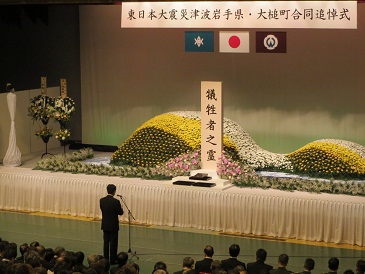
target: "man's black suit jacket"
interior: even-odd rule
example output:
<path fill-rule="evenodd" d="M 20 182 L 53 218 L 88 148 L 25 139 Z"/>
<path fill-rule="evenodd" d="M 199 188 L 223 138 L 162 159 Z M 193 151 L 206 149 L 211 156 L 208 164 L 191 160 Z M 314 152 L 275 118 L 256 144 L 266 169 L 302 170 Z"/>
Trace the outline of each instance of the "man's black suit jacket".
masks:
<path fill-rule="evenodd" d="M 269 274 L 269 272 L 272 268 L 273 270 L 273 266 L 266 264 L 262 261 L 255 261 L 257 262 L 248 263 L 247 266 L 247 270 L 249 274 Z"/>
<path fill-rule="evenodd" d="M 279 267 L 276 269 L 269 270 L 271 271 L 268 273 L 273 274 L 290 274 L 293 272 L 288 270 L 284 267 Z"/>
<path fill-rule="evenodd" d="M 204 258 L 203 260 L 199 261 L 196 262 L 195 265 L 196 272 L 200 272 L 211 273 L 211 264 L 213 261 L 213 259 L 211 258 Z"/>
<path fill-rule="evenodd" d="M 104 231 L 119 231 L 119 222 L 118 215 L 123 215 L 123 209 L 122 209 L 120 201 L 116 199 L 111 195 L 108 195 L 100 199 L 100 208 L 102 212 L 102 218 L 101 229 Z"/>
<path fill-rule="evenodd" d="M 222 265 L 222 269 L 228 272 L 229 270 L 233 270 L 236 266 L 241 265 L 246 269 L 245 263 L 244 263 L 240 261 L 236 258 L 228 258 L 230 259 L 223 260 L 221 261 Z"/>

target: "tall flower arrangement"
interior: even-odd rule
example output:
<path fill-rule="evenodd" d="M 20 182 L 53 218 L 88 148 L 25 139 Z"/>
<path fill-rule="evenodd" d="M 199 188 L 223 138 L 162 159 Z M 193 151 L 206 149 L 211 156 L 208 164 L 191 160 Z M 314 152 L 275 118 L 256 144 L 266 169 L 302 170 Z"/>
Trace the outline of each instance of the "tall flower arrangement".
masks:
<path fill-rule="evenodd" d="M 30 116 L 33 121 L 41 121 L 43 125 L 43 128 L 35 132 L 35 135 L 41 138 L 46 143 L 48 143 L 49 137 L 53 135 L 50 128 L 47 125 L 52 114 L 52 110 L 54 102 L 54 98 L 52 98 L 44 94 L 41 94 L 30 99 L 30 105 L 28 109 L 28 116 Z"/>
<path fill-rule="evenodd" d="M 52 111 L 52 118 L 60 124 L 60 130 L 55 133 L 55 138 L 60 141 L 61 145 L 64 146 L 64 153 L 65 151 L 65 147 L 67 143 L 68 139 L 71 135 L 71 134 L 70 130 L 66 128 L 66 123 L 69 122 L 75 110 L 75 102 L 70 97 L 66 97 L 60 96 L 59 97 L 55 99 L 54 104 L 51 111 Z"/>
<path fill-rule="evenodd" d="M 30 99 L 30 105 L 28 109 L 28 116 L 30 116 L 33 121 L 37 121 L 38 120 L 42 122 L 45 126 L 47 124 L 52 114 L 52 110 L 54 102 L 54 98 L 52 98 L 46 95 L 42 94 L 41 94 Z"/>
<path fill-rule="evenodd" d="M 75 103 L 72 98 L 68 97 L 63 97 L 59 96 L 61 97 L 56 98 L 54 102 L 54 104 L 51 109 L 51 114 L 53 119 L 58 122 L 59 122 L 62 129 L 65 125 L 71 118 L 75 110 Z"/>
<path fill-rule="evenodd" d="M 30 99 L 30 105 L 28 109 L 28 114 L 33 121 L 40 121 L 43 123 L 44 127 L 35 132 L 35 135 L 39 137 L 47 144 L 51 136 L 56 136 L 54 137 L 62 143 L 60 144 L 64 146 L 67 144 L 67 140 L 71 135 L 69 129 L 66 129 L 66 123 L 69 122 L 72 116 L 75 111 L 75 103 L 72 98 L 67 96 L 67 90 L 65 90 L 65 86 L 63 86 L 64 89 L 60 91 L 62 95 L 56 98 L 47 96 L 45 89 L 45 85 L 41 80 L 42 84 L 41 89 L 43 93 Z M 60 130 L 56 132 L 52 132 L 51 128 L 46 126 L 51 118 L 56 121 L 60 124 Z"/>

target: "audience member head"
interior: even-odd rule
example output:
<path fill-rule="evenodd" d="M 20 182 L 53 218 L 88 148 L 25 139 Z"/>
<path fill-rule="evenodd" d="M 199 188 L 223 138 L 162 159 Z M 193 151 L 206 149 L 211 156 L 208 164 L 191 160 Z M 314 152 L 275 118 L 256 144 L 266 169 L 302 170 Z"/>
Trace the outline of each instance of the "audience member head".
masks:
<path fill-rule="evenodd" d="M 90 264 L 90 268 L 91 268 L 95 269 L 96 273 L 99 274 L 105 274 L 105 268 L 104 263 L 99 260 Z"/>
<path fill-rule="evenodd" d="M 39 244 L 39 242 L 35 241 L 34 241 L 30 243 L 30 247 L 37 247 Z"/>
<path fill-rule="evenodd" d="M 210 270 L 211 268 L 211 273 L 213 274 L 222 269 L 222 264 L 220 260 L 213 260 L 211 264 Z"/>
<path fill-rule="evenodd" d="M 99 255 L 98 255 L 94 253 L 90 254 L 87 256 L 87 260 L 89 267 L 92 263 L 96 263 L 99 259 Z"/>
<path fill-rule="evenodd" d="M 212 273 L 216 274 L 227 274 L 227 272 L 225 270 L 221 269 L 216 269 L 215 271 L 210 274 L 214 274 Z"/>
<path fill-rule="evenodd" d="M 229 248 L 229 253 L 231 257 L 236 257 L 238 256 L 240 252 L 240 248 L 238 244 L 232 244 Z"/>
<path fill-rule="evenodd" d="M 8 244 L 6 248 L 10 248 L 14 250 L 15 250 L 16 253 L 15 258 L 17 255 L 17 251 L 18 247 L 17 249 L 17 244 L 13 242 L 12 242 Z"/>
<path fill-rule="evenodd" d="M 74 255 L 76 259 L 76 265 L 82 265 L 85 258 L 85 256 L 83 252 L 82 251 L 78 251 L 77 253 L 76 251 Z"/>
<path fill-rule="evenodd" d="M 35 267 L 33 270 L 33 274 L 47 274 L 47 269 L 43 267 Z"/>
<path fill-rule="evenodd" d="M 133 262 L 129 264 L 136 269 L 137 273 L 139 273 L 140 269 L 139 265 L 135 262 Z"/>
<path fill-rule="evenodd" d="M 45 256 L 46 250 L 44 246 L 42 245 L 38 245 L 36 248 L 37 251 L 41 258 L 44 258 Z"/>
<path fill-rule="evenodd" d="M 128 260 L 128 253 L 124 252 L 121 252 L 117 254 L 117 263 L 119 267 L 121 267 L 125 265 L 126 265 L 126 264 Z"/>
<path fill-rule="evenodd" d="M 312 271 L 313 270 L 315 265 L 315 261 L 311 258 L 307 258 L 304 263 L 304 269 L 308 271 Z"/>
<path fill-rule="evenodd" d="M 102 258 L 98 261 L 101 262 L 104 266 L 104 273 L 109 273 L 109 272 L 111 265 L 109 260 L 103 257 L 104 258 Z"/>
<path fill-rule="evenodd" d="M 346 270 L 342 273 L 345 274 L 355 274 L 353 270 L 349 269 L 347 270 Z"/>
<path fill-rule="evenodd" d="M 86 268 L 85 271 L 84 269 L 82 273 L 85 274 L 97 274 L 96 270 L 90 267 Z"/>
<path fill-rule="evenodd" d="M 56 273 L 60 274 L 72 274 L 72 271 L 70 270 L 61 270 Z"/>
<path fill-rule="evenodd" d="M 19 250 L 22 257 L 23 256 L 25 252 L 29 249 L 29 245 L 27 243 L 23 243 L 23 244 L 19 246 Z"/>
<path fill-rule="evenodd" d="M 3 241 L 1 241 L 0 244 L 0 257 L 2 255 L 7 245 L 7 242 Z"/>
<path fill-rule="evenodd" d="M 32 268 L 29 264 L 23 263 L 13 263 L 15 264 L 11 264 L 6 270 L 5 274 L 33 274 L 33 270 Z"/>
<path fill-rule="evenodd" d="M 256 252 L 256 260 L 259 261 L 264 262 L 266 261 L 267 253 L 265 249 L 260 248 L 260 250 L 259 248 Z"/>
<path fill-rule="evenodd" d="M 168 273 L 164 270 L 162 269 L 158 269 L 154 271 L 153 274 L 166 274 Z"/>
<path fill-rule="evenodd" d="M 62 271 L 71 271 L 71 266 L 69 262 L 64 260 L 59 260 L 61 261 L 57 261 L 55 265 L 53 270 L 54 274 L 67 274 L 65 273 L 60 272 Z"/>
<path fill-rule="evenodd" d="M 64 253 L 65 249 L 65 248 L 61 246 L 58 246 L 54 249 L 55 257 L 60 257 L 63 251 Z"/>
<path fill-rule="evenodd" d="M 118 269 L 117 270 L 115 273 L 116 274 L 137 274 L 137 272 L 135 268 L 129 264 L 125 265 Z"/>
<path fill-rule="evenodd" d="M 196 271 L 193 269 L 186 269 L 188 270 L 183 270 L 182 274 L 196 274 Z"/>
<path fill-rule="evenodd" d="M 167 272 L 167 266 L 164 262 L 160 261 L 159 261 L 155 263 L 153 271 L 154 273 L 155 271 L 161 269 L 159 270 L 163 270 Z"/>
<path fill-rule="evenodd" d="M 3 274 L 5 273 L 7 268 L 8 268 L 15 263 L 12 262 L 14 261 L 5 260 L 1 259 L 1 256 L 0 258 L 0 273 Z"/>
<path fill-rule="evenodd" d="M 107 193 L 113 195 L 115 194 L 116 190 L 116 186 L 113 184 L 108 184 L 107 187 Z"/>
<path fill-rule="evenodd" d="M 183 265 L 182 263 L 183 268 L 189 268 L 189 269 L 193 268 L 194 264 L 194 259 L 191 257 L 185 257 L 183 260 Z"/>
<path fill-rule="evenodd" d="M 356 264 L 356 271 L 357 273 L 361 273 L 361 274 L 365 273 L 365 260 L 358 260 Z"/>
<path fill-rule="evenodd" d="M 205 256 L 210 258 L 213 257 L 214 253 L 214 249 L 211 245 L 207 245 L 204 249 L 204 254 L 207 255 Z"/>
<path fill-rule="evenodd" d="M 328 264 L 328 268 L 332 271 L 337 271 L 339 267 L 339 262 L 338 258 L 334 257 L 333 257 L 329 259 Z"/>
<path fill-rule="evenodd" d="M 288 263 L 289 259 L 288 255 L 286 254 L 283 254 L 279 255 L 278 261 L 278 265 L 281 267 L 286 267 Z"/>
<path fill-rule="evenodd" d="M 231 274 L 247 274 L 247 272 L 244 266 L 240 265 L 236 266 L 232 271 Z"/>
<path fill-rule="evenodd" d="M 28 250 L 24 255 L 24 262 L 30 265 L 34 268 L 36 267 L 40 267 L 41 265 L 41 259 L 39 255 L 36 251 L 32 250 Z"/>
<path fill-rule="evenodd" d="M 53 260 L 55 256 L 55 253 L 53 249 L 51 248 L 46 248 L 45 253 L 45 255 L 44 260 L 48 262 L 51 262 L 52 258 Z"/>
<path fill-rule="evenodd" d="M 3 253 L 3 258 L 9 260 L 14 260 L 17 256 L 17 250 L 15 246 L 15 248 L 13 247 L 8 245 L 5 249 Z"/>

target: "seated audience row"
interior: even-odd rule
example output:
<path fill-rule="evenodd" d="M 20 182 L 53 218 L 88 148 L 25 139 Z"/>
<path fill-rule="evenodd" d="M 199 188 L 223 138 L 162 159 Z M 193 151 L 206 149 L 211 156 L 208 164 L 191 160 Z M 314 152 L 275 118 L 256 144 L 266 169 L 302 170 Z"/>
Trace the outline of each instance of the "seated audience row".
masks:
<path fill-rule="evenodd" d="M 63 247 L 59 246 L 54 249 L 50 248 L 46 248 L 38 242 L 33 242 L 29 244 L 25 243 L 19 246 L 20 256 L 17 256 L 17 244 L 1 240 L 0 237 L 0 274 L 110 274 L 139 274 L 140 269 L 137 263 L 128 263 L 128 253 L 124 252 L 120 252 L 117 257 L 117 265 L 111 266 L 109 261 L 101 255 L 93 254 L 88 255 L 86 259 L 88 265 L 84 265 L 85 255 L 80 251 L 76 252 L 68 251 Z M 185 257 L 182 262 L 182 269 L 172 274 L 289 274 L 293 273 L 304 274 L 310 274 L 315 266 L 315 262 L 311 257 L 304 260 L 303 270 L 297 271 L 288 270 L 287 267 L 290 257 L 286 254 L 279 255 L 277 268 L 265 263 L 267 256 L 267 252 L 263 249 L 256 250 L 256 260 L 246 264 L 238 259 L 240 252 L 240 248 L 238 244 L 232 244 L 229 248 L 229 259 L 220 260 L 213 260 L 214 249 L 211 245 L 207 245 L 204 249 L 204 259 L 200 260 L 195 263 L 193 257 Z M 151 274 L 168 274 L 166 262 L 158 261 L 154 266 Z M 328 264 L 328 274 L 337 274 L 339 267 L 339 259 L 334 257 L 329 259 Z M 356 264 L 356 271 L 347 270 L 342 273 L 347 274 L 365 274 L 365 260 L 358 260 Z"/>

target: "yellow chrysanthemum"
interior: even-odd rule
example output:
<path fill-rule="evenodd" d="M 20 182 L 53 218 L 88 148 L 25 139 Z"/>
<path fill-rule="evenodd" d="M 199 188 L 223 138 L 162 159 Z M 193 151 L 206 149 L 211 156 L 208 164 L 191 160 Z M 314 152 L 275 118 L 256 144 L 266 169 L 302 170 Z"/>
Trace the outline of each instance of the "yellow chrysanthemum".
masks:
<path fill-rule="evenodd" d="M 294 152 L 287 155 L 291 160 L 296 171 L 303 172 L 322 174 L 330 176 L 360 176 L 365 174 L 365 160 L 355 152 L 338 144 L 317 141 L 308 144 Z"/>

